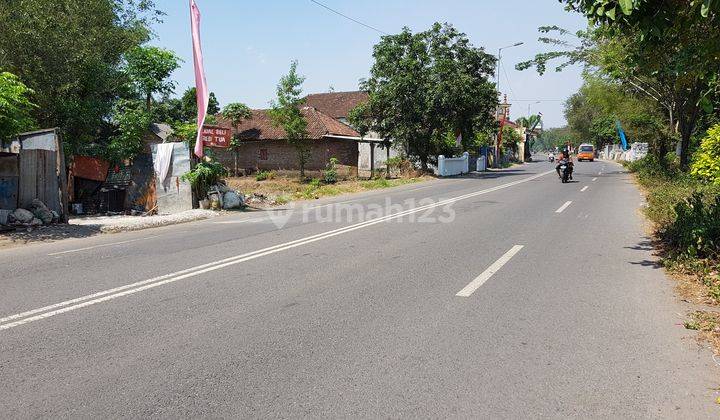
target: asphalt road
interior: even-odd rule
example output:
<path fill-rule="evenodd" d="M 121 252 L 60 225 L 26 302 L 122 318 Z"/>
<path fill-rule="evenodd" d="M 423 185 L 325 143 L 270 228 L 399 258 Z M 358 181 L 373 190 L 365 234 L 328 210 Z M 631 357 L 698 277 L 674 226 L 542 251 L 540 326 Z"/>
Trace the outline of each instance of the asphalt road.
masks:
<path fill-rule="evenodd" d="M 643 199 L 621 166 L 607 162 L 577 163 L 574 183 L 561 184 L 546 161 L 478 177 L 448 179 L 320 201 L 283 211 L 246 213 L 165 228 L 0 250 L 0 412 L 3 418 L 72 417 L 328 417 L 477 417 L 500 418 L 592 417 L 601 418 L 719 418 L 720 408 L 716 403 L 719 368 L 682 325 L 685 309 L 673 294 L 673 284 L 656 265 L 638 212 Z"/>

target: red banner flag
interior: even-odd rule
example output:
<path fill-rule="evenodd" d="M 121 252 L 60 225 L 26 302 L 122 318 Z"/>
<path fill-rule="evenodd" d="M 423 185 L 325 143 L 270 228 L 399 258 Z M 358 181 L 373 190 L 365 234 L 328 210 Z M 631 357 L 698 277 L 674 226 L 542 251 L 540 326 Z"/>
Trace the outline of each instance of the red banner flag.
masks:
<path fill-rule="evenodd" d="M 203 157 L 203 151 L 202 130 L 206 116 L 209 99 L 209 91 L 207 85 L 204 68 L 200 34 L 200 27 L 201 15 L 195 0 L 190 0 L 191 16 L 191 28 L 193 48 L 194 67 L 196 87 L 196 96 L 198 113 L 197 118 L 197 122 L 198 132 L 195 145 L 194 152 L 198 157 Z"/>

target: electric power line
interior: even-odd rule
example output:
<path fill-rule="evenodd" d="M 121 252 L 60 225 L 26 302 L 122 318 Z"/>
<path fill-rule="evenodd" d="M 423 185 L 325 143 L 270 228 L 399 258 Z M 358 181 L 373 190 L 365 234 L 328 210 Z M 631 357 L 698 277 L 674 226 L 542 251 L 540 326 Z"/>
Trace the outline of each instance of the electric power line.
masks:
<path fill-rule="evenodd" d="M 384 35 L 390 35 L 385 32 L 370 25 L 364 23 L 360 21 L 331 8 L 328 6 L 315 0 L 310 0 L 311 2 L 328 10 L 338 15 L 354 22 L 365 27 L 375 31 Z"/>
<path fill-rule="evenodd" d="M 506 70 L 503 63 L 501 62 L 500 61 L 500 65 L 505 76 L 508 86 L 510 93 L 514 96 L 515 94 L 513 90 Z"/>

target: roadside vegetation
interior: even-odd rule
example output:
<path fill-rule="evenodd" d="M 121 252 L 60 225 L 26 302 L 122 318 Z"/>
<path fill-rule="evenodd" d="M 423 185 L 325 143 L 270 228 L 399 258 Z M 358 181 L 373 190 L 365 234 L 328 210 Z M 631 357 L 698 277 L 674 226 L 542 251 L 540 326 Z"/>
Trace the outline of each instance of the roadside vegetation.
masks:
<path fill-rule="evenodd" d="M 294 174 L 279 174 L 273 171 L 257 172 L 256 177 L 234 177 L 225 179 L 230 188 L 244 192 L 262 204 L 279 205 L 298 200 L 309 200 L 332 196 L 394 187 L 407 184 L 427 181 L 433 179 L 432 177 L 419 175 L 397 178 L 377 178 L 368 180 L 354 179 L 336 180 L 328 183 L 328 179 L 314 178 L 301 180 Z"/>
<path fill-rule="evenodd" d="M 588 28 L 574 33 L 553 25 L 539 27 L 540 41 L 551 48 L 516 66 L 520 70 L 534 68 L 542 75 L 549 69 L 560 71 L 571 65 L 583 65 L 584 84 L 565 104 L 567 126 L 545 131 L 536 144 L 536 149 L 547 150 L 566 144 L 593 143 L 600 150 L 606 145 L 619 145 L 618 127 L 622 127 L 630 142 L 648 143 L 648 157 L 627 164 L 647 195 L 646 217 L 651 221 L 664 266 L 679 279 L 679 289 L 686 299 L 705 305 L 720 305 L 720 128 L 720 2 L 707 0 L 677 1 L 650 0 L 642 1 L 618 0 L 561 0 L 569 10 L 583 14 L 588 20 Z M 686 327 L 702 331 L 701 337 L 715 344 L 720 355 L 720 316 L 716 311 L 692 312 Z"/>

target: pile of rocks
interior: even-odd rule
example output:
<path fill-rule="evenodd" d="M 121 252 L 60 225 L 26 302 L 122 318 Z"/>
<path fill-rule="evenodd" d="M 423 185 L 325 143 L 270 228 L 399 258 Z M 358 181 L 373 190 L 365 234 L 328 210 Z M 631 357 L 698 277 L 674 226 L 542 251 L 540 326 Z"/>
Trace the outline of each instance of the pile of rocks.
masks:
<path fill-rule="evenodd" d="M 60 217 L 58 213 L 50 209 L 40 200 L 34 199 L 28 209 L 18 208 L 8 215 L 7 221 L 10 226 L 22 226 L 32 228 L 59 222 Z"/>

